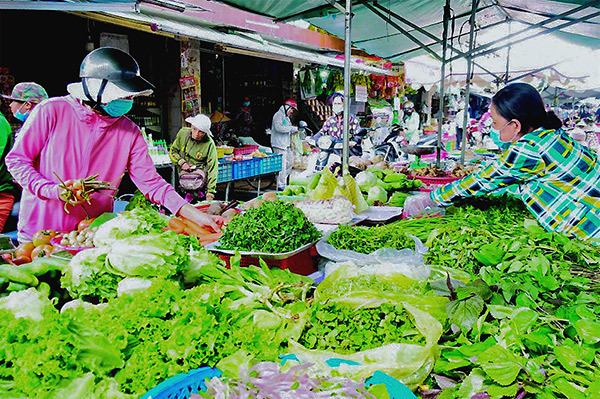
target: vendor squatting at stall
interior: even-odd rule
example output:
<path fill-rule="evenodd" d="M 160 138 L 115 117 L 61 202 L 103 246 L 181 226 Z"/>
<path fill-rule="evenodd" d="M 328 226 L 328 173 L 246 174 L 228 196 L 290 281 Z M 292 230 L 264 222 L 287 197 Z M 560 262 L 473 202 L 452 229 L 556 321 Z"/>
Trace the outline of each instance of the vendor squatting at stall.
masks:
<path fill-rule="evenodd" d="M 447 206 L 459 199 L 494 192 L 507 187 L 513 186 L 524 203 L 545 229 L 576 236 L 582 239 L 600 239 L 600 161 L 595 153 L 572 139 L 561 127 L 561 122 L 552 111 L 546 112 L 540 95 L 530 84 L 516 83 L 505 87 L 494 96 L 490 110 L 493 121 L 490 136 L 504 151 L 499 158 L 480 171 L 436 190 L 427 195 L 419 195 L 408 198 L 405 204 L 405 213 L 409 216 L 416 214 L 428 207 L 436 205 Z"/>
<path fill-rule="evenodd" d="M 6 158 L 6 163 L 10 172 L 23 189 L 18 227 L 20 241 L 29 241 L 34 233 L 43 229 L 62 231 L 74 230 L 78 222 L 86 217 L 86 211 L 92 218 L 113 209 L 113 198 L 95 193 L 90 203 L 72 207 L 68 215 L 64 210 L 58 176 L 63 180 L 80 179 L 97 174 L 100 180 L 118 183 L 123 173 L 127 171 L 136 185 L 151 201 L 163 205 L 171 211 L 203 225 L 218 229 L 216 222 L 210 217 L 190 205 L 157 173 L 139 128 L 124 115 L 131 109 L 134 96 L 152 93 L 153 86 L 140 76 L 138 63 L 128 54 L 115 48 L 104 47 L 89 53 L 81 64 L 80 73 L 83 82 L 68 84 L 69 96 L 52 98 L 38 105 L 26 121 L 21 131 L 21 138 Z"/>

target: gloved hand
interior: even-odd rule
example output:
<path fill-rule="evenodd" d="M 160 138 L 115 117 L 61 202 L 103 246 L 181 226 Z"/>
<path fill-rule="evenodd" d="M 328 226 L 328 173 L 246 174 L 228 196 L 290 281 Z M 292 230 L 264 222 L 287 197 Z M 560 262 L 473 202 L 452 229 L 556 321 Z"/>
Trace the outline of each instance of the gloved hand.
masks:
<path fill-rule="evenodd" d="M 437 203 L 431 199 L 429 193 L 425 193 L 421 194 L 413 195 L 407 198 L 404 204 L 403 214 L 405 218 L 407 217 L 411 217 L 425 210 L 425 209 L 437 206 Z"/>

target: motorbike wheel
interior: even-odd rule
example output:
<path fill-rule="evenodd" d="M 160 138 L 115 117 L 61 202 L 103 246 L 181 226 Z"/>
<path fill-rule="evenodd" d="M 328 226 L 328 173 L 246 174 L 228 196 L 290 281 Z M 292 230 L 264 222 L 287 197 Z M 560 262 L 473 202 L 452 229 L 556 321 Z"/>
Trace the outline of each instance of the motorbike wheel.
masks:
<path fill-rule="evenodd" d="M 392 162 L 396 161 L 396 158 L 394 150 L 392 146 L 390 145 L 383 145 L 374 149 L 374 152 L 375 156 L 381 156 L 384 160 L 388 162 Z"/>
<path fill-rule="evenodd" d="M 272 175 L 262 176 L 260 178 L 260 189 L 261 191 L 266 190 L 272 187 L 274 184 L 277 177 L 277 174 L 270 174 Z M 258 177 L 253 177 L 251 178 L 245 179 L 249 186 L 258 191 L 259 185 L 258 183 L 259 181 Z"/>

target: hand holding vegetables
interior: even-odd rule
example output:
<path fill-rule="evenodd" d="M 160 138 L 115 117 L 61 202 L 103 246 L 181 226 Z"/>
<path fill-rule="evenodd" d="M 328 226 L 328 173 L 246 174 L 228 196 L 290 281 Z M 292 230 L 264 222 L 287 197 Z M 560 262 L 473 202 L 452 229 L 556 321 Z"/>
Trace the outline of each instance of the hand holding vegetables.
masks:
<path fill-rule="evenodd" d="M 187 204 L 182 207 L 178 213 L 178 216 L 188 220 L 192 221 L 201 226 L 206 226 L 211 228 L 215 232 L 220 232 L 223 224 L 223 218 L 216 216 L 207 214 L 197 209 L 193 206 L 189 204 Z"/>
<path fill-rule="evenodd" d="M 113 192 L 117 190 L 117 187 L 113 187 L 112 183 L 103 181 L 96 180 L 99 176 L 98 174 L 90 176 L 84 179 L 69 180 L 64 181 L 55 173 L 60 182 L 59 187 L 61 189 L 60 194 L 60 199 L 65 202 L 64 209 L 66 213 L 69 213 L 67 206 L 69 205 L 74 206 L 80 205 L 86 202 L 90 204 L 91 195 L 97 192 L 108 190 Z"/>

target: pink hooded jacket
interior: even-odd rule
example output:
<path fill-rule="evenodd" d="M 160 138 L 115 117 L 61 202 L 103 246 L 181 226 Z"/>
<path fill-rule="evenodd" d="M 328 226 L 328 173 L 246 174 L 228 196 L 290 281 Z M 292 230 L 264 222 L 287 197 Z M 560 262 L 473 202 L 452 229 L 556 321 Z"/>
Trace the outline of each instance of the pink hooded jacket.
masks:
<path fill-rule="evenodd" d="M 113 118 L 103 116 L 86 107 L 73 97 L 65 96 L 50 99 L 38 105 L 25 123 L 13 148 L 6 158 L 6 164 L 13 177 L 23 188 L 18 225 L 20 241 L 31 240 L 33 233 L 43 229 L 50 229 L 60 231 L 72 231 L 86 215 L 81 206 L 93 217 L 112 211 L 113 198 L 97 193 L 92 196 L 92 204 L 73 207 L 69 206 L 69 215 L 64 210 L 64 202 L 59 199 L 59 180 L 54 172 L 63 180 L 84 178 L 98 173 L 98 180 L 113 182 L 118 186 L 122 174 L 127 171 L 135 184 L 146 197 L 175 213 L 187 202 L 157 173 L 140 130 L 132 121 L 125 117 Z"/>

